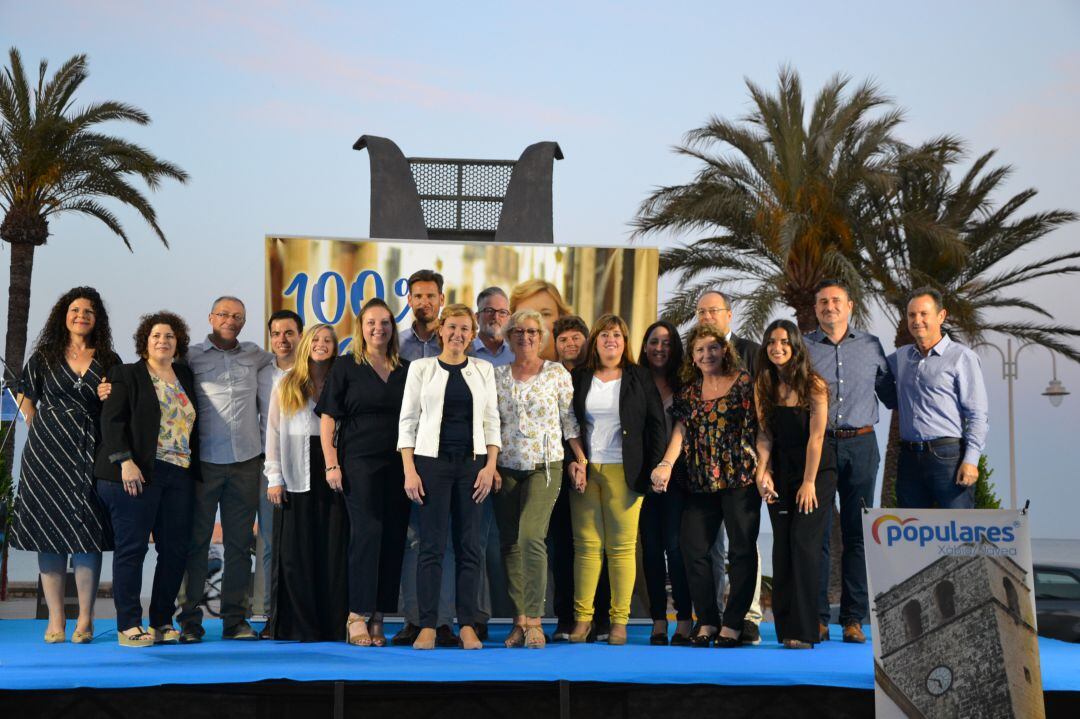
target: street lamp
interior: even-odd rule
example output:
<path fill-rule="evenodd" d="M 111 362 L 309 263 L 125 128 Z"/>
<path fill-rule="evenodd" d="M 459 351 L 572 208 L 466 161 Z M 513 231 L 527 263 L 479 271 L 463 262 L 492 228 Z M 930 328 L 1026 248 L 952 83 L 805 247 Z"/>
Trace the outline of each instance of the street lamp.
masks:
<path fill-rule="evenodd" d="M 994 343 L 988 342 L 980 343 L 974 347 L 990 347 L 998 351 L 1003 363 L 1002 375 L 1007 382 L 1008 406 L 1009 451 L 1010 490 L 1010 508 L 1017 509 L 1017 490 L 1015 452 L 1015 432 L 1013 383 L 1018 377 L 1018 367 L 1017 363 L 1019 355 L 1025 348 L 1036 343 L 1030 342 L 1022 342 L 1014 354 L 1012 339 L 1008 338 L 1004 350 Z M 1056 354 L 1048 349 L 1052 359 L 1052 378 L 1042 395 L 1047 397 L 1053 407 L 1059 407 L 1069 392 L 1056 376 Z"/>

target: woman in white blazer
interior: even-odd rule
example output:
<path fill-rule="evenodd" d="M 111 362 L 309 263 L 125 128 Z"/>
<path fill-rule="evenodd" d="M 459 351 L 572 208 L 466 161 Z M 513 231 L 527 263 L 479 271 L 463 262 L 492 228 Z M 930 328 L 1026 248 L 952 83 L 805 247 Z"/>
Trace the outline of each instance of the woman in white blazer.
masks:
<path fill-rule="evenodd" d="M 496 463 L 500 445 L 500 427 L 493 365 L 465 356 L 478 330 L 475 315 L 466 305 L 455 304 L 447 306 L 440 315 L 437 333 L 442 350 L 437 357 L 418 359 L 409 365 L 400 418 L 398 447 L 403 459 L 406 495 L 419 506 L 420 540 L 417 574 L 420 632 L 412 647 L 419 649 L 434 649 L 443 561 L 450 519 L 456 558 L 456 607 L 461 648 L 476 649 L 483 647 L 473 626 L 476 620 L 480 578 L 484 559 L 481 532 L 484 502 L 492 490 L 497 477 Z"/>

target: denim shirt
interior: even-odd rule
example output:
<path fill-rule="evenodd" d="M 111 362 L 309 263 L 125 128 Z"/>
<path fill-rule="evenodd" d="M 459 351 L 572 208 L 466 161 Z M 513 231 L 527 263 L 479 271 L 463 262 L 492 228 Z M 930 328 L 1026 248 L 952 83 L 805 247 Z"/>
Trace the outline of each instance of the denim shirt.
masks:
<path fill-rule="evenodd" d="M 258 456 L 263 452 L 258 401 L 258 372 L 273 360 L 273 355 L 251 342 L 240 342 L 231 350 L 223 350 L 215 346 L 209 339 L 190 348 L 187 361 L 194 374 L 197 410 L 200 428 L 200 461 L 216 464 L 228 464 L 245 461 Z"/>
<path fill-rule="evenodd" d="M 827 381 L 829 388 L 828 429 L 856 429 L 877 424 L 879 420 L 878 399 L 888 408 L 894 409 L 896 405 L 896 393 L 895 382 L 879 340 L 876 336 L 850 327 L 840 343 L 836 344 L 819 328 L 805 335 L 806 344 L 814 370 Z"/>

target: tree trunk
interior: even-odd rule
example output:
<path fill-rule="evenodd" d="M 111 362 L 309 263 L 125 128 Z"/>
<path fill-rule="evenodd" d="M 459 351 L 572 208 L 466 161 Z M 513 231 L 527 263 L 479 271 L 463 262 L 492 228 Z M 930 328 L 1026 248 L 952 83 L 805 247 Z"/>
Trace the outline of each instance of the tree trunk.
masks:
<path fill-rule="evenodd" d="M 27 242 L 9 243 L 11 253 L 8 301 L 7 332 L 4 357 L 6 367 L 4 373 L 4 385 L 13 382 L 20 374 L 24 363 L 35 244 Z M 8 433 L 5 426 L 0 437 L 6 436 L 7 440 L 1 449 L 5 476 L 0 476 L 0 520 L 6 530 L 12 505 L 14 484 L 13 480 L 14 432 Z M 7 542 L 8 532 L 4 531 L 5 540 L 0 555 L 0 601 L 6 600 L 7 580 Z"/>
<path fill-rule="evenodd" d="M 887 444 L 884 460 L 884 468 L 881 501 L 881 507 L 896 507 L 895 485 L 896 481 L 899 455 L 899 416 L 898 411 L 893 411 L 890 422 Z M 898 348 L 914 342 L 905 320 L 901 319 L 898 324 L 894 340 L 894 347 Z"/>

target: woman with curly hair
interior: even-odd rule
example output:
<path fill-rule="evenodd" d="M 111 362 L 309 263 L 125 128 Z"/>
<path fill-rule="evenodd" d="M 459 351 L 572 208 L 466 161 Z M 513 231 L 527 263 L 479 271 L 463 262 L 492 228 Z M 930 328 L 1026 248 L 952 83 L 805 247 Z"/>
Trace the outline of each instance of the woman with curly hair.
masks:
<path fill-rule="evenodd" d="M 71 642 L 88 644 L 93 638 L 93 612 L 101 566 L 101 552 L 113 548 L 107 515 L 94 489 L 94 460 L 101 404 L 96 389 L 118 360 L 113 348 L 107 312 L 97 290 L 89 287 L 76 287 L 61 296 L 52 309 L 22 374 L 17 401 L 30 429 L 23 453 L 20 478 L 11 527 L 11 543 L 15 548 L 38 553 L 40 577 L 49 613 L 45 642 L 54 643 L 66 641 L 64 594 L 67 557 L 71 553 L 79 599 L 79 614 Z"/>
<path fill-rule="evenodd" d="M 176 599 L 184 574 L 191 531 L 195 481 L 200 480 L 197 417 L 194 400 L 194 377 L 189 367 L 177 361 L 186 356 L 190 336 L 185 320 L 170 312 L 161 311 L 143 316 L 134 335 L 137 362 L 116 367 L 111 374 L 111 393 L 102 408 L 101 436 L 95 469 L 98 493 L 110 516 L 115 542 L 113 561 L 113 594 L 117 615 L 117 635 L 120 646 L 139 647 L 179 641 L 179 634 L 172 622 Z M 157 556 L 149 613 L 149 631 L 142 626 L 141 590 L 144 559 L 152 532 Z"/>
<path fill-rule="evenodd" d="M 682 387 L 674 398 L 671 413 L 675 423 L 666 453 L 651 474 L 653 492 L 667 492 L 674 464 L 680 455 L 685 455 L 688 474 L 688 491 L 681 525 L 680 542 L 692 598 L 699 620 L 698 630 L 690 642 L 696 647 L 734 648 L 743 644 L 742 633 L 746 614 L 754 597 L 758 565 L 756 543 L 760 521 L 761 498 L 755 489 L 757 419 L 754 411 L 752 378 L 743 368 L 734 344 L 713 324 L 700 324 L 691 331 L 686 341 L 688 352 L 681 374 Z M 721 616 L 716 597 L 711 551 L 722 525 L 728 538 L 731 588 L 729 599 Z"/>
<path fill-rule="evenodd" d="M 809 648 L 819 640 L 817 609 L 823 541 L 827 513 L 832 511 L 837 481 L 837 467 L 831 444 L 824 442 L 828 411 L 828 385 L 812 368 L 806 347 L 797 325 L 787 320 L 776 320 L 767 327 L 758 356 L 755 396 L 759 428 L 757 443 L 758 466 L 755 478 L 760 495 L 768 504 L 773 530 L 773 608 L 778 639 L 789 649 Z"/>
<path fill-rule="evenodd" d="M 298 344 L 294 368 L 274 386 L 270 401 L 266 437 L 264 472 L 267 478 L 267 497 L 275 507 L 272 545 L 275 594 L 268 632 L 274 639 L 302 641 L 339 641 L 345 638 L 348 609 L 347 571 L 348 519 L 342 492 L 342 477 L 334 464 L 327 466 L 322 448 L 320 418 L 315 411 L 338 353 L 338 340 L 330 324 L 317 324 L 306 329 Z"/>

